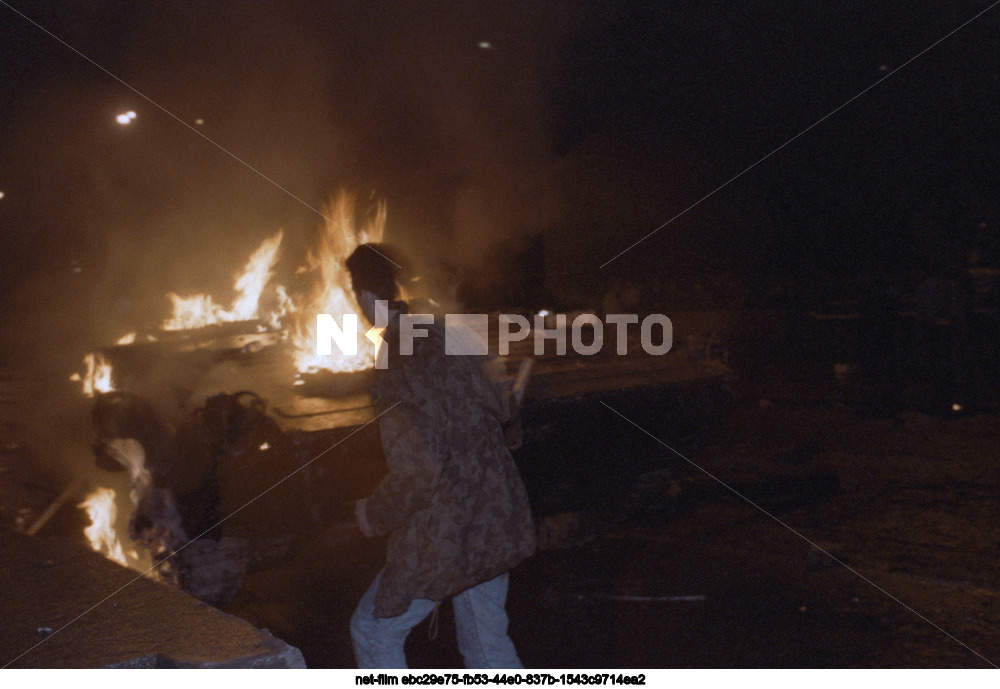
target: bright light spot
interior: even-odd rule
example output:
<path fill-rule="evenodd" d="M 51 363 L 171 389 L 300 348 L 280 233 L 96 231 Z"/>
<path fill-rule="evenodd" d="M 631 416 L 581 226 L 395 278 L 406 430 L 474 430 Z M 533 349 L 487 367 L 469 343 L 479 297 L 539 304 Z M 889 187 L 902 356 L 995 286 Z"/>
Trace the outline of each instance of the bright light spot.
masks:
<path fill-rule="evenodd" d="M 385 328 L 375 326 L 371 328 L 365 333 L 365 337 L 375 345 L 377 346 L 380 345 L 381 338 L 382 334 L 385 330 Z"/>
<path fill-rule="evenodd" d="M 199 118 L 194 121 L 194 123 L 199 126 L 200 126 L 204 124 L 204 120 L 201 118 Z"/>
<path fill-rule="evenodd" d="M 951 407 L 953 412 L 958 412 L 962 411 L 963 407 L 959 404 L 957 403 L 953 403 Z"/>
<path fill-rule="evenodd" d="M 135 119 L 137 116 L 135 112 L 133 111 L 127 111 L 129 112 L 125 113 L 128 118 L 131 119 Z"/>
<path fill-rule="evenodd" d="M 550 313 L 547 309 L 543 309 L 539 311 L 537 315 L 542 317 L 546 317 L 550 315 Z"/>
<path fill-rule="evenodd" d="M 297 386 L 304 385 L 305 381 L 300 378 L 296 378 L 298 379 L 294 380 L 293 385 Z"/>
<path fill-rule="evenodd" d="M 889 66 L 885 64 L 880 64 L 879 67 L 879 71 L 885 72 L 889 71 Z"/>
<path fill-rule="evenodd" d="M 0 199 L 3 199 L 5 195 L 4 192 L 0 191 Z"/>
<path fill-rule="evenodd" d="M 126 125 L 131 123 L 131 119 L 125 114 L 121 114 L 116 117 L 116 122 L 122 125 Z"/>
<path fill-rule="evenodd" d="M 271 448 L 270 447 L 269 443 L 265 442 L 259 446 L 260 451 L 265 451 Z"/>
<path fill-rule="evenodd" d="M 491 43 L 486 41 L 482 41 L 477 44 L 480 49 L 487 50 L 491 49 L 493 47 Z"/>

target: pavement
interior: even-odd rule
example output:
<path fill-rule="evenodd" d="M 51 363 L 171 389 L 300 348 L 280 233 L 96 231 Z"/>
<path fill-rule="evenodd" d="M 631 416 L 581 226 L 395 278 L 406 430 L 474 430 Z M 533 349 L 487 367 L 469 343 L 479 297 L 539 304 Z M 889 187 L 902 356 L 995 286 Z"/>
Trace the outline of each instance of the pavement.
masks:
<path fill-rule="evenodd" d="M 217 610 L 169 586 L 156 583 L 118 565 L 78 543 L 60 539 L 34 538 L 0 527 L 0 612 L 0 666 L 7 668 L 305 668 L 305 663 L 299 650 L 240 619 Z"/>
<path fill-rule="evenodd" d="M 808 668 L 997 667 L 1000 644 L 996 501 L 1000 468 L 995 459 L 1000 430 L 995 412 L 944 419 L 908 410 L 888 418 L 869 418 L 855 391 L 833 384 L 796 387 L 787 378 L 754 386 L 759 396 L 741 396 L 724 418 L 681 450 L 696 464 L 753 501 L 754 505 L 705 478 L 701 470 L 677 458 L 659 494 L 649 493 L 642 508 L 623 521 L 610 521 L 555 549 L 541 551 L 512 572 L 508 604 L 511 636 L 527 668 Z M 311 667 L 352 667 L 348 623 L 352 608 L 382 563 L 383 542 L 333 538 L 332 532 L 300 553 L 287 567 L 252 574 L 231 610 L 299 646 Z M 434 641 L 424 621 L 407 640 L 408 660 L 413 668 L 461 667 L 450 606 L 444 605 Z M 644 437 L 649 454 L 659 453 L 659 443 L 608 413 L 607 433 L 621 443 Z M 822 478 L 822 483 L 766 480 L 775 475 Z M 824 480 L 834 470 L 838 484 Z"/>

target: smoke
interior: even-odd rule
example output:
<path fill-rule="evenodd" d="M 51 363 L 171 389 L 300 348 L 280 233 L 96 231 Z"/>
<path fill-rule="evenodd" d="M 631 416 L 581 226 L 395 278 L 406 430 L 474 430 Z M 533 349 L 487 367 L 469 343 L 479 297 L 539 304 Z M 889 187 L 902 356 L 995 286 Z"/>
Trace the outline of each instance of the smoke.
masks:
<path fill-rule="evenodd" d="M 213 292 L 225 298 L 233 273 L 262 238 L 284 228 L 286 271 L 302 258 L 309 236 L 322 221 L 316 211 L 340 186 L 385 199 L 389 209 L 388 239 L 410 249 L 418 263 L 453 273 L 479 273 L 491 267 L 498 252 L 550 226 L 560 213 L 546 100 L 547 65 L 563 43 L 568 21 L 563 6 L 528 3 L 340 3 L 298 8 L 257 0 L 234 3 L 179 2 L 138 7 L 133 3 L 72 4 L 64 15 L 49 8 L 38 20 L 61 28 L 68 41 L 97 56 L 104 67 L 169 112 L 164 112 L 68 50 L 46 63 L 43 86 L 29 93 L 4 150 L 18 183 L 8 194 L 23 201 L 9 245 L 27 282 L 14 287 L 14 304 L 36 307 L 49 319 L 59 305 L 37 302 L 38 283 L 53 279 L 82 297 L 73 307 L 76 337 L 94 345 L 135 326 L 159 321 L 167 307 L 164 292 Z M 130 109 L 139 114 L 131 125 L 117 125 L 115 115 Z"/>
<path fill-rule="evenodd" d="M 547 91 L 554 56 L 564 47 L 567 11 L 558 4 L 516 3 L 435 3 L 407 2 L 393 5 L 376 49 L 369 54 L 351 91 L 371 94 L 338 110 L 351 132 L 359 132 L 357 177 L 387 192 L 389 203 L 389 239 L 401 243 L 432 276 L 445 283 L 475 276 L 479 281 L 496 282 L 508 269 L 498 260 L 533 234 L 548 229 L 558 216 L 559 208 Z"/>
<path fill-rule="evenodd" d="M 16 16 L 4 32 L 15 44 L 3 59 L 16 59 L 17 91 L 2 103 L 5 132 L 0 140 L 0 175 L 3 264 L 0 293 L 7 318 L 0 334 L 7 367 L 29 372 L 45 390 L 43 408 L 33 416 L 41 436 L 86 425 L 67 375 L 80 368 L 82 355 L 134 329 L 155 325 L 169 314 L 168 293 L 209 292 L 221 303 L 231 302 L 232 277 L 264 237 L 286 231 L 276 280 L 288 284 L 322 218 L 316 212 L 339 187 L 388 203 L 387 241 L 399 244 L 444 287 L 470 274 L 487 283 L 506 268 L 498 259 L 556 221 L 559 206 L 546 97 L 548 67 L 580 13 L 558 3 L 367 2 L 278 4 L 264 1 L 133 3 L 109 2 L 25 5 L 24 12 L 141 93 L 137 93 Z M 117 124 L 115 116 L 130 109 L 138 115 L 130 125 Z"/>

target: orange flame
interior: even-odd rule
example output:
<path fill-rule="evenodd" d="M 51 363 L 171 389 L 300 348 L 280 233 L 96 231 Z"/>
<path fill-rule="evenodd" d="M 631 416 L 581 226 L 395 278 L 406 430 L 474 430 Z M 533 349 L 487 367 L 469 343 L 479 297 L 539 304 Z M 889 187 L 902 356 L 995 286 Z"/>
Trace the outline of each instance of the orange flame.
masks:
<path fill-rule="evenodd" d="M 352 196 L 342 192 L 324 208 L 325 221 L 307 257 L 306 271 L 317 273 L 318 278 L 310 295 L 303 300 L 292 313 L 291 338 L 295 348 L 295 363 L 300 373 L 324 369 L 334 371 L 354 371 L 369 368 L 374 365 L 377 349 L 375 344 L 363 336 L 363 326 L 359 329 L 357 355 L 346 355 L 336 350 L 329 356 L 317 355 L 316 318 L 318 314 L 331 314 L 339 324 L 346 313 L 360 314 L 344 262 L 359 244 L 381 241 L 386 221 L 386 208 L 384 203 L 378 203 L 372 211 L 359 219 Z"/>
<path fill-rule="evenodd" d="M 360 243 L 381 241 L 386 223 L 386 206 L 380 202 L 363 214 L 357 212 L 354 198 L 342 191 L 324 207 L 325 223 L 320 227 L 306 261 L 296 274 L 310 273 L 314 277 L 312 289 L 305 295 L 291 295 L 282 285 L 274 285 L 270 311 L 261 314 L 260 299 L 274 275 L 273 269 L 283 237 L 281 230 L 261 243 L 235 280 L 236 297 L 228 309 L 216 303 L 210 294 L 198 294 L 182 297 L 172 292 L 166 294 L 173 304 L 173 314 L 160 326 L 165 330 L 189 330 L 222 323 L 258 319 L 275 330 L 285 330 L 293 350 L 292 356 L 299 372 L 323 371 L 358 371 L 374 366 L 378 346 L 363 335 L 364 327 L 359 329 L 357 355 L 347 355 L 337 351 L 328 356 L 317 355 L 317 314 L 330 314 L 339 325 L 345 314 L 360 314 L 344 263 L 347 258 Z M 70 379 L 82 383 L 84 394 L 91 398 L 98 392 L 112 392 L 111 366 L 100 353 L 85 356 L 86 374 L 74 373 Z M 118 340 L 119 346 L 137 342 L 136 333 L 129 333 Z M 152 336 L 145 335 L 145 340 L 156 341 Z"/>
<path fill-rule="evenodd" d="M 86 510 L 92 524 L 83 531 L 88 539 L 93 550 L 118 563 L 127 567 L 128 563 L 124 548 L 116 533 L 115 524 L 117 519 L 116 494 L 112 488 L 99 487 L 94 491 L 78 506 Z"/>
<path fill-rule="evenodd" d="M 275 235 L 264 240 L 251 257 L 241 273 L 236 279 L 234 287 L 238 295 L 229 311 L 215 303 L 210 295 L 198 294 L 182 298 L 173 292 L 166 294 L 173 304 L 173 316 L 162 324 L 163 330 L 184 330 L 198 328 L 220 323 L 255 319 L 259 317 L 259 301 L 265 287 L 273 276 L 272 270 L 284 234 L 280 229 Z"/>
<path fill-rule="evenodd" d="M 69 380 L 81 383 L 84 395 L 88 397 L 94 397 L 96 393 L 110 392 L 114 390 L 112 382 L 112 368 L 101 353 L 95 354 L 91 353 L 84 356 L 83 360 L 87 371 L 83 374 L 75 373 L 70 376 Z"/>
<path fill-rule="evenodd" d="M 107 487 L 97 487 L 78 507 L 85 508 L 92 523 L 83 531 L 93 550 L 122 565 L 143 573 L 154 580 L 160 576 L 152 567 L 152 559 L 148 542 L 133 540 L 125 526 L 119 524 L 119 514 L 118 495 L 114 489 Z M 118 438 L 104 444 L 105 448 L 128 472 L 130 479 L 130 489 L 128 495 L 128 504 L 121 506 L 128 510 L 134 510 L 151 490 L 163 490 L 153 487 L 151 474 L 145 467 L 145 453 L 141 444 L 135 439 Z M 183 529 L 174 509 L 175 521 L 171 521 L 168 514 L 162 521 L 162 525 L 174 530 L 183 537 Z M 140 553 L 139 544 L 146 546 Z M 174 507 L 171 499 L 169 506 Z M 167 513 L 161 512 L 161 517 Z"/>

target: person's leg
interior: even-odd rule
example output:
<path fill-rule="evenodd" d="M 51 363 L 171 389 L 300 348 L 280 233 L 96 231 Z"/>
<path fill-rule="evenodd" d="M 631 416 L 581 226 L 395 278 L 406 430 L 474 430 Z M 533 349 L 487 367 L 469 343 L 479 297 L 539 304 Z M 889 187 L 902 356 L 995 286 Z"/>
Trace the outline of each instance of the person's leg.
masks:
<path fill-rule="evenodd" d="M 413 601 L 407 611 L 398 616 L 389 618 L 374 617 L 375 598 L 381 578 L 381 571 L 362 598 L 351 619 L 350 626 L 352 642 L 358 669 L 407 669 L 404 647 L 405 640 L 412 628 L 421 622 L 433 609 L 434 601 L 419 599 Z"/>
<path fill-rule="evenodd" d="M 507 633 L 508 621 L 505 606 L 509 575 L 504 574 L 496 578 L 473 587 L 455 596 L 452 600 L 455 617 L 459 649 L 468 668 L 497 668 L 511 669 L 523 667 L 514 647 Z"/>

